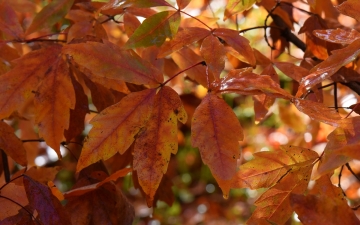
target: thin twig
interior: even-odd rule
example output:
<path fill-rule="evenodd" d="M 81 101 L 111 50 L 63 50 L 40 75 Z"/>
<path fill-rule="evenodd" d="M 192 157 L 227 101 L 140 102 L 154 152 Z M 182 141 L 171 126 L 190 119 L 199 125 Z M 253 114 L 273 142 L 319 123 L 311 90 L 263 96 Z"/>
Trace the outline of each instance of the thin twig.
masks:
<path fill-rule="evenodd" d="M 19 206 L 27 212 L 37 223 L 41 225 L 40 221 L 38 221 L 38 219 L 32 214 L 34 213 L 32 213 L 27 209 L 19 203 L 15 201 L 14 200 L 9 198 L 5 196 L 1 196 L 0 194 L 0 198 L 2 198 L 6 199 L 11 202 L 12 202 L 17 205 Z"/>
<path fill-rule="evenodd" d="M 340 170 L 338 177 L 339 182 L 338 180 L 338 186 L 342 191 L 343 194 L 346 198 L 346 193 L 344 191 L 341 186 L 341 181 L 342 173 L 344 166 L 345 165 L 343 165 Z"/>
<path fill-rule="evenodd" d="M 171 77 L 159 86 L 162 86 L 160 87 L 164 86 L 170 81 L 177 76 L 186 71 L 196 66 L 200 65 L 204 65 L 204 63 L 206 62 L 203 61 L 199 62 L 179 72 Z"/>
<path fill-rule="evenodd" d="M 3 166 L 5 179 L 6 183 L 9 183 L 10 181 L 10 173 L 8 161 L 7 155 L 3 149 L 0 149 L 2 158 L 2 162 Z"/>
<path fill-rule="evenodd" d="M 358 177 L 358 176 L 352 169 L 349 164 L 350 163 L 347 163 L 345 164 L 348 169 L 353 175 L 354 177 L 355 175 L 355 178 L 359 181 L 360 181 L 360 177 Z"/>

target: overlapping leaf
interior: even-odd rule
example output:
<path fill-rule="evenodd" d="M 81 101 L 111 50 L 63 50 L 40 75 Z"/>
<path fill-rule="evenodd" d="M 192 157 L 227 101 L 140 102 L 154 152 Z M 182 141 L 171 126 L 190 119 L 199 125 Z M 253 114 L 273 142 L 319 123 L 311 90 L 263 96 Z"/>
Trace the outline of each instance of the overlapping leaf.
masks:
<path fill-rule="evenodd" d="M 215 36 L 211 35 L 208 35 L 203 41 L 200 50 L 200 52 L 206 63 L 207 67 L 208 76 L 212 76 L 216 79 L 220 79 L 220 75 L 223 70 L 225 66 L 225 53 L 226 53 L 223 45 Z"/>
<path fill-rule="evenodd" d="M 215 94 L 210 93 L 202 100 L 201 104 L 197 107 L 193 116 L 191 131 L 191 141 L 193 147 L 198 147 L 204 164 L 208 165 L 213 175 L 223 180 L 229 180 L 236 172 L 237 160 L 240 155 L 239 143 L 237 142 L 243 140 L 243 133 L 242 128 L 237 118 L 231 108 L 226 104 L 224 100 L 220 98 Z"/>
<path fill-rule="evenodd" d="M 138 173 L 139 184 L 140 184 L 147 197 L 148 206 L 151 206 L 154 196 L 163 176 L 167 170 L 168 163 L 169 163 L 171 154 L 176 154 L 178 149 L 177 130 L 177 120 L 183 123 L 187 121 L 187 116 L 180 99 L 177 93 L 172 89 L 166 86 L 165 85 L 157 94 L 154 100 L 152 112 L 149 119 L 150 121 L 146 126 L 139 134 L 135 142 L 133 167 Z"/>
<path fill-rule="evenodd" d="M 13 184 L 15 183 L 9 183 L 1 189 L 0 194 L 0 205 L 2 206 L 2 210 L 0 210 L 0 221 L 1 221 L 8 217 L 18 214 L 21 207 L 13 202 L 11 201 L 14 201 L 21 205 L 21 206 L 25 206 L 29 204 L 25 191 L 24 186 Z"/>
<path fill-rule="evenodd" d="M 356 58 L 360 53 L 360 40 L 358 39 L 346 47 L 338 50 L 332 51 L 332 55 L 331 55 L 324 61 L 311 70 L 309 75 L 302 79 L 296 96 L 301 96 L 309 90 L 309 89 L 327 79 L 336 72 L 342 67 L 356 59 Z"/>
<path fill-rule="evenodd" d="M 251 72 L 253 70 L 250 68 L 246 68 L 242 69 L 235 69 L 230 71 L 227 76 L 221 79 L 219 84 L 215 84 L 216 86 L 216 91 L 222 93 L 236 93 L 246 95 L 254 95 L 263 93 L 270 96 L 274 97 L 278 97 L 286 99 L 292 99 L 292 95 L 288 93 L 279 86 L 279 84 L 272 80 L 270 76 L 266 75 L 258 75 Z"/>
<path fill-rule="evenodd" d="M 360 2 L 356 0 L 348 0 L 346 1 L 345 1 L 341 4 L 337 6 L 336 7 L 337 10 L 341 12 L 341 13 L 346 15 L 352 17 L 358 21 L 360 21 L 360 14 L 359 16 L 360 10 L 359 11 L 360 6 Z"/>
<path fill-rule="evenodd" d="M 64 224 L 71 224 L 71 222 L 68 215 L 65 211 L 60 202 L 56 197 L 52 195 L 50 188 L 44 185 L 33 180 L 29 176 L 24 176 L 23 178 L 26 194 L 29 200 L 30 206 L 38 212 L 41 222 L 45 224 L 61 225 Z"/>
<path fill-rule="evenodd" d="M 243 12 L 244 11 L 248 9 L 256 2 L 260 2 L 262 0 L 230 0 L 227 4 L 225 9 L 224 16 L 224 21 L 228 18 L 237 13 Z"/>
<path fill-rule="evenodd" d="M 55 64 L 58 59 L 61 47 L 56 45 L 52 45 L 52 46 L 38 50 L 30 52 L 16 61 L 17 63 L 16 67 L 0 77 L 0 83 L 5 85 L 0 85 L 0 118 L 6 118 L 15 110 L 25 102 L 26 100 L 34 95 L 32 92 L 36 90 L 39 83 L 43 78 L 51 65 Z"/>
<path fill-rule="evenodd" d="M 122 7 L 129 7 L 129 6 L 141 8 L 146 8 L 160 6 L 171 6 L 169 3 L 164 0 L 125 0 L 124 5 L 123 3 Z M 113 4 L 116 6 L 117 6 L 117 4 Z"/>
<path fill-rule="evenodd" d="M 109 82 L 115 83 L 119 81 L 123 81 L 138 84 L 146 84 L 153 85 L 161 83 L 163 81 L 163 77 L 161 73 L 149 63 L 141 59 L 136 53 L 131 50 L 124 50 L 114 44 L 108 42 L 104 44 L 96 42 L 88 42 L 86 43 L 75 44 L 64 46 L 63 53 L 69 54 L 76 63 L 86 68 L 99 79 L 103 79 Z"/>
<path fill-rule="evenodd" d="M 183 9 L 189 4 L 191 0 L 178 0 L 176 1 L 179 8 L 179 9 Z"/>
<path fill-rule="evenodd" d="M 164 43 L 161 47 L 158 56 L 160 58 L 167 56 L 167 55 L 195 42 L 204 38 L 211 33 L 210 32 L 210 31 L 206 29 L 198 27 L 189 27 L 178 31 L 176 35 L 173 39 L 169 41 Z"/>
<path fill-rule="evenodd" d="M 43 28 L 49 28 L 57 22 L 64 18 L 65 15 L 67 14 L 74 2 L 74 0 L 54 0 L 44 7 L 35 17 L 27 30 L 26 29 L 26 34 L 30 34 Z"/>
<path fill-rule="evenodd" d="M 176 11 L 164 11 L 156 14 L 144 20 L 142 24 L 137 28 L 124 47 L 129 48 L 147 47 L 152 45 L 161 46 L 165 42 L 166 38 L 173 38 L 177 32 L 178 28 L 180 24 L 180 12 Z"/>
<path fill-rule="evenodd" d="M 26 152 L 22 142 L 14 133 L 14 131 L 9 125 L 2 121 L 0 121 L 0 149 L 4 150 L 4 152 L 14 160 L 14 161 L 23 166 L 26 166 L 27 164 Z"/>
<path fill-rule="evenodd" d="M 34 103 L 36 111 L 35 116 L 35 120 L 39 127 L 39 135 L 45 139 L 46 143 L 56 151 L 59 158 L 61 158 L 60 149 L 60 142 L 62 142 L 64 130 L 69 129 L 70 113 L 70 109 L 75 109 L 75 92 L 71 80 L 68 67 L 65 61 L 60 58 L 50 66 L 41 85 L 36 91 Z"/>
<path fill-rule="evenodd" d="M 11 7 L 7 1 L 1 1 L 0 4 L 0 30 L 4 32 L 5 34 L 9 35 L 14 38 L 20 40 L 24 38 L 24 32 L 22 28 L 15 12 L 12 7 Z"/>
<path fill-rule="evenodd" d="M 153 107 L 153 103 L 156 93 L 156 89 L 148 89 L 143 91 L 132 93 L 122 99 L 120 102 L 109 107 L 104 110 L 90 121 L 93 126 L 92 130 L 89 133 L 87 141 L 85 143 L 77 165 L 77 171 L 78 171 L 100 160 L 106 160 L 118 152 L 122 154 L 126 151 L 133 142 L 135 138 L 134 138 L 145 125 L 150 117 Z"/>
<path fill-rule="evenodd" d="M 244 62 L 245 62 L 251 65 L 255 65 L 256 64 L 256 60 L 253 52 L 248 40 L 244 37 L 240 36 L 238 31 L 224 28 L 218 28 L 213 31 L 213 34 L 218 37 L 225 41 L 225 42 L 236 50 L 240 54 L 245 58 Z"/>
<path fill-rule="evenodd" d="M 336 29 L 316 30 L 313 31 L 314 35 L 317 37 L 326 41 L 341 44 L 350 44 L 354 41 L 358 39 L 360 39 L 360 33 L 352 28 L 351 31 L 345 30 L 338 28 Z"/>

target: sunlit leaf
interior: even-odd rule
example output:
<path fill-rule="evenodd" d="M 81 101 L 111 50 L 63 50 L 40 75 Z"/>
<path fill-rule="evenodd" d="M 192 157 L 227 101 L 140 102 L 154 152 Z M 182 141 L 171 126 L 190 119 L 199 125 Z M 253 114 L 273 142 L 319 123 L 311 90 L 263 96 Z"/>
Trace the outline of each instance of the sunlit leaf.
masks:
<path fill-rule="evenodd" d="M 251 65 L 255 65 L 256 64 L 256 60 L 253 52 L 248 40 L 244 37 L 240 36 L 238 31 L 224 28 L 218 28 L 213 31 L 213 35 L 217 36 L 223 40 L 237 51 L 243 56 L 245 60 L 244 62 L 245 62 Z"/>
<path fill-rule="evenodd" d="M 78 171 L 100 160 L 106 160 L 118 152 L 122 154 L 126 151 L 133 142 L 136 134 L 144 127 L 150 116 L 152 110 L 154 98 L 156 93 L 156 89 L 148 89 L 143 91 L 132 93 L 122 99 L 120 102 L 109 107 L 104 110 L 90 121 L 93 127 L 89 133 L 88 138 L 81 153 L 77 166 L 77 171 Z"/>
<path fill-rule="evenodd" d="M 185 124 L 187 117 L 186 112 L 178 95 L 171 87 L 164 86 L 157 94 L 154 100 L 152 113 L 146 126 L 138 135 L 135 142 L 133 168 L 137 171 L 139 182 L 144 192 L 146 193 L 148 206 L 151 206 L 156 191 L 161 181 L 163 174 L 166 173 L 171 154 L 176 154 L 178 149 L 177 130 L 177 120 Z"/>
<path fill-rule="evenodd" d="M 244 11 L 248 9 L 256 2 L 260 2 L 262 0 L 229 0 L 229 1 L 226 6 L 224 14 L 224 21 L 233 15 Z"/>
<path fill-rule="evenodd" d="M 360 6 L 360 2 L 356 0 L 348 0 L 343 2 L 339 5 L 334 7 L 343 14 L 351 17 L 357 20 L 358 21 L 360 21 L 360 9 L 359 11 Z"/>
<path fill-rule="evenodd" d="M 141 8 L 146 8 L 160 6 L 172 6 L 169 3 L 164 0 L 125 0 L 125 1 L 122 6 L 123 7 L 129 7 L 129 6 Z"/>
<path fill-rule="evenodd" d="M 191 1 L 192 0 L 176 0 L 177 4 L 179 8 L 180 9 L 184 9 Z"/>
<path fill-rule="evenodd" d="M 74 0 L 54 0 L 44 7 L 35 17 L 30 25 L 26 31 L 27 35 L 39 30 L 43 28 L 49 28 L 57 22 L 64 18 L 65 15 L 67 14 L 74 2 Z"/>
<path fill-rule="evenodd" d="M 131 50 L 124 50 L 114 44 L 108 42 L 104 44 L 96 42 L 88 42 L 86 43 L 75 44 L 64 46 L 63 52 L 71 56 L 74 61 L 89 70 L 93 74 L 99 78 L 103 79 L 107 79 L 113 82 L 124 81 L 137 84 L 146 84 L 153 85 L 161 83 L 163 81 L 163 77 L 161 73 L 149 63 L 141 59 L 136 53 Z"/>
<path fill-rule="evenodd" d="M 171 53 L 176 51 L 184 47 L 204 38 L 211 33 L 210 32 L 210 31 L 206 29 L 198 27 L 189 27 L 178 31 L 178 32 L 175 37 L 171 40 L 167 42 L 166 42 L 161 46 L 160 51 L 158 55 L 159 58 L 165 57 Z"/>
<path fill-rule="evenodd" d="M 216 79 L 220 79 L 220 75 L 223 70 L 225 66 L 225 50 L 223 45 L 215 36 L 211 35 L 208 35 L 203 41 L 200 50 L 200 52 L 206 63 L 208 72 L 208 76 L 212 76 Z"/>
<path fill-rule="evenodd" d="M 45 224 L 52 224 L 56 225 L 67 224 L 71 224 L 70 220 L 68 216 L 60 202 L 56 197 L 52 195 L 50 188 L 44 185 L 33 180 L 29 176 L 24 176 L 23 179 L 24 184 L 26 193 L 29 200 L 30 206 L 38 212 L 41 222 Z"/>
<path fill-rule="evenodd" d="M 193 117 L 191 131 L 191 142 L 193 147 L 198 147 L 204 164 L 208 165 L 212 173 L 221 179 L 226 180 L 230 179 L 236 172 L 237 160 L 240 155 L 239 143 L 237 142 L 243 140 L 243 133 L 242 128 L 237 118 L 231 108 L 226 104 L 224 100 L 215 95 L 210 93 L 202 100 L 201 104 L 197 107 Z"/>
<path fill-rule="evenodd" d="M 326 60 L 319 64 L 310 71 L 311 73 L 307 76 L 302 79 L 296 96 L 300 96 L 304 94 L 308 90 L 312 87 L 328 78 L 336 72 L 342 67 L 356 59 L 356 58 L 360 53 L 360 39 L 356 40 L 346 47 L 341 49 L 332 51 L 332 55 L 329 56 Z"/>
<path fill-rule="evenodd" d="M 1 1 L 0 4 L 0 30 L 4 32 L 6 34 L 11 36 L 18 40 L 20 40 L 24 38 L 24 33 L 23 29 L 20 24 L 19 20 L 13 8 L 9 5 L 8 1 Z"/>
<path fill-rule="evenodd" d="M 128 13 L 125 13 L 124 16 L 124 25 L 125 31 L 128 36 L 128 37 L 132 36 L 135 31 L 141 24 L 137 17 L 132 14 Z"/>
<path fill-rule="evenodd" d="M 11 113 L 24 103 L 26 100 L 34 95 L 33 91 L 35 91 L 40 82 L 46 74 L 50 66 L 54 64 L 58 59 L 61 47 L 54 44 L 53 46 L 30 52 L 22 57 L 15 62 L 17 62 L 16 67 L 11 70 L 5 74 L 0 76 L 0 83 L 5 85 L 0 85 L 0 118 L 8 117 Z"/>
<path fill-rule="evenodd" d="M 56 152 L 61 159 L 60 147 L 60 143 L 63 139 L 64 130 L 69 129 L 70 113 L 70 109 L 75 109 L 75 92 L 71 80 L 68 67 L 65 61 L 60 58 L 50 66 L 41 85 L 36 91 L 34 103 L 36 111 L 35 116 L 35 120 L 39 127 L 39 133 L 40 137 L 43 137 L 47 144 L 56 151 Z"/>
<path fill-rule="evenodd" d="M 146 47 L 154 45 L 161 46 L 165 42 L 166 38 L 173 38 L 177 32 L 178 28 L 180 24 L 180 12 L 176 11 L 164 11 L 156 14 L 144 20 L 142 24 L 136 29 L 134 33 L 129 39 L 125 46 L 127 48 L 131 48 Z"/>
<path fill-rule="evenodd" d="M 360 33 L 352 28 L 351 31 L 345 30 L 338 28 L 336 29 L 318 30 L 314 30 L 313 32 L 315 36 L 326 41 L 341 44 L 350 44 L 354 41 L 360 38 Z"/>

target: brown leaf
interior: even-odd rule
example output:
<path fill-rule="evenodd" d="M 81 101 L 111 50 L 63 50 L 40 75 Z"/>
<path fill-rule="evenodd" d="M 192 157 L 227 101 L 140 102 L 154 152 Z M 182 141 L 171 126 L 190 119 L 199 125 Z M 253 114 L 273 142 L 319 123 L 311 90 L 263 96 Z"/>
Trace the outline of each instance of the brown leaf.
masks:
<path fill-rule="evenodd" d="M 0 121 L 0 149 L 1 149 L 16 162 L 23 166 L 27 166 L 27 163 L 26 152 L 22 142 L 14 133 L 14 130 L 9 125 L 2 121 Z"/>
<path fill-rule="evenodd" d="M 147 197 L 147 202 L 149 207 L 152 205 L 155 194 L 163 176 L 166 173 L 171 154 L 176 154 L 178 149 L 177 129 L 177 120 L 183 123 L 187 121 L 187 116 L 182 104 L 181 100 L 176 92 L 169 87 L 164 86 L 157 94 L 154 100 L 152 112 L 146 127 L 139 133 L 135 142 L 133 167 L 138 173 L 139 184 L 140 184 Z"/>
<path fill-rule="evenodd" d="M 1 196 L 7 197 L 6 198 L 0 197 L 0 203 L 2 210 L 0 210 L 0 220 L 3 220 L 8 217 L 13 216 L 19 213 L 19 210 L 22 208 L 18 205 L 25 206 L 29 204 L 29 202 L 25 192 L 24 186 L 14 184 L 12 182 L 5 185 L 1 188 Z M 14 203 L 10 201 L 12 200 L 18 204 L 14 204 Z M 7 198 L 12 199 L 11 200 L 5 199 Z"/>
<path fill-rule="evenodd" d="M 314 30 L 313 33 L 315 36 L 326 41 L 334 43 L 343 44 L 350 44 L 354 41 L 360 38 L 360 33 L 352 28 L 351 31 L 345 30 L 338 28 L 336 29 L 318 30 Z"/>
<path fill-rule="evenodd" d="M 0 4 L 0 30 L 4 32 L 5 34 L 10 36 L 16 39 L 17 40 L 22 40 L 24 37 L 24 33 L 23 29 L 20 24 L 19 20 L 14 10 L 11 6 L 8 1 L 1 1 Z"/>
<path fill-rule="evenodd" d="M 213 35 L 217 36 L 223 40 L 237 51 L 243 56 L 245 60 L 244 62 L 245 62 L 251 65 L 255 65 L 256 64 L 256 60 L 253 52 L 248 40 L 244 37 L 240 36 L 238 31 L 224 28 L 218 28 L 213 31 Z"/>
<path fill-rule="evenodd" d="M 356 0 L 349 0 L 345 1 L 337 6 L 334 7 L 343 14 L 351 17 L 357 20 L 358 21 L 360 21 L 360 13 L 359 9 L 360 5 L 360 2 Z"/>
<path fill-rule="evenodd" d="M 229 180 L 236 172 L 237 160 L 240 155 L 239 142 L 244 138 L 242 128 L 237 118 L 231 108 L 223 100 L 216 95 L 209 93 L 202 101 L 195 111 L 192 122 L 191 133 L 191 142 L 193 147 L 198 147 L 204 164 L 208 165 L 212 173 L 213 174 L 223 180 Z"/>
<path fill-rule="evenodd" d="M 93 126 L 89 133 L 87 141 L 86 141 L 77 165 L 77 171 L 78 171 L 100 160 L 106 160 L 118 152 L 123 153 L 127 150 L 134 140 L 135 135 L 144 127 L 150 116 L 153 106 L 153 102 L 155 97 L 156 91 L 155 89 L 148 89 L 143 91 L 132 93 L 125 97 L 118 103 L 111 106 L 102 111 L 102 112 L 92 119 L 91 123 Z"/>
<path fill-rule="evenodd" d="M 44 185 L 33 180 L 29 177 L 25 175 L 23 178 L 25 189 L 31 207 L 35 209 L 38 213 L 42 223 L 51 225 L 55 225 L 72 224 L 68 216 L 60 202 L 56 197 L 52 195 L 50 188 Z"/>
<path fill-rule="evenodd" d="M 76 101 L 74 88 L 69 75 L 69 69 L 65 61 L 59 57 L 49 68 L 46 73 L 45 77 L 40 86 L 37 90 L 35 96 L 34 103 L 36 111 L 35 116 L 35 120 L 39 127 L 39 136 L 44 138 L 47 144 L 56 151 L 57 155 L 61 160 L 60 143 L 63 139 L 63 131 L 69 128 L 70 116 L 70 109 L 74 109 Z"/>
<path fill-rule="evenodd" d="M 300 66 L 296 66 L 295 64 L 287 62 L 276 62 L 274 63 L 277 68 L 287 76 L 293 79 L 298 82 L 299 82 L 303 79 L 302 78 L 309 74 L 309 71 L 306 69 Z"/>

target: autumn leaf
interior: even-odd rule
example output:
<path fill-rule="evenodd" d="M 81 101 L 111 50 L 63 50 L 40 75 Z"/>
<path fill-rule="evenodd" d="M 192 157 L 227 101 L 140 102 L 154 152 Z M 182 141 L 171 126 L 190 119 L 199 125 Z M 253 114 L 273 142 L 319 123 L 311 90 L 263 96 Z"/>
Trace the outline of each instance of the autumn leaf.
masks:
<path fill-rule="evenodd" d="M 300 82 L 301 81 L 303 77 L 307 76 L 309 73 L 310 72 L 306 69 L 300 66 L 298 66 L 292 63 L 286 62 L 275 62 L 274 65 L 282 72 L 287 76 L 293 79 L 298 82 Z"/>
<path fill-rule="evenodd" d="M 179 30 L 173 39 L 164 43 L 161 47 L 158 56 L 160 58 L 162 58 L 172 53 L 173 52 L 177 51 L 184 47 L 204 38 L 209 35 L 210 35 L 210 31 L 206 29 L 197 27 L 190 27 Z"/>
<path fill-rule="evenodd" d="M 148 206 L 151 206 L 156 191 L 161 181 L 163 174 L 166 173 L 171 154 L 176 154 L 178 149 L 177 130 L 177 120 L 185 124 L 187 117 L 186 112 L 178 95 L 174 90 L 166 86 L 161 88 L 154 99 L 152 113 L 146 126 L 138 135 L 135 142 L 134 153 L 133 169 L 138 172 L 139 183 L 146 194 Z"/>
<path fill-rule="evenodd" d="M 223 40 L 229 45 L 234 48 L 237 52 L 243 56 L 245 60 L 243 61 L 251 65 L 255 65 L 256 64 L 256 60 L 253 52 L 248 40 L 244 37 L 240 36 L 238 31 L 224 28 L 216 28 L 212 33 Z"/>
<path fill-rule="evenodd" d="M 208 76 L 212 76 L 216 79 L 220 79 L 220 75 L 223 70 L 225 66 L 225 53 L 226 53 L 223 45 L 218 39 L 218 38 L 212 35 L 208 35 L 203 41 L 200 50 L 200 52 L 206 63 L 207 67 Z"/>
<path fill-rule="evenodd" d="M 20 185 L 17 185 L 11 182 L 2 187 L 0 191 L 0 205 L 2 206 L 2 210 L 0 210 L 0 221 L 3 220 L 8 217 L 13 216 L 19 213 L 20 208 L 21 209 L 20 205 L 24 207 L 28 205 L 29 203 L 28 199 L 25 192 L 24 186 Z M 19 204 L 14 204 L 14 202 L 18 203 Z"/>
<path fill-rule="evenodd" d="M 132 6 L 130 7 L 146 8 L 160 6 L 172 6 L 169 3 L 164 0 L 125 0 L 125 1 L 122 6 L 123 7 L 127 7 Z"/>
<path fill-rule="evenodd" d="M 64 224 L 71 224 L 68 214 L 65 211 L 59 200 L 54 196 L 52 194 L 50 188 L 44 185 L 33 180 L 29 177 L 25 175 L 23 179 L 26 194 L 29 200 L 30 206 L 38 212 L 41 222 L 45 224 L 61 225 Z"/>
<path fill-rule="evenodd" d="M 118 103 L 111 106 L 102 111 L 102 112 L 92 119 L 91 123 L 93 127 L 89 133 L 87 141 L 84 143 L 84 147 L 81 153 L 77 166 L 77 170 L 78 172 L 89 165 L 101 160 L 106 160 L 118 152 L 122 154 L 126 151 L 133 142 L 135 138 L 134 138 L 145 125 L 148 120 L 153 109 L 153 103 L 156 93 L 156 89 L 148 89 L 146 90 L 132 93 L 125 97 Z"/>
<path fill-rule="evenodd" d="M 22 166 L 26 166 L 27 164 L 26 152 L 22 142 L 14 133 L 14 131 L 9 125 L 2 121 L 0 121 L 0 149 L 1 149 L 16 162 Z"/>
<path fill-rule="evenodd" d="M 104 44 L 96 42 L 88 42 L 86 43 L 74 44 L 65 46 L 63 49 L 63 53 L 67 54 L 78 64 L 88 69 L 97 79 L 104 79 L 111 83 L 122 81 L 138 84 L 143 84 L 156 85 L 163 82 L 163 77 L 160 71 L 159 71 L 150 64 L 139 57 L 136 53 L 131 50 L 125 50 L 120 48 L 114 44 L 107 42 Z M 97 83 L 97 80 L 93 81 Z"/>
<path fill-rule="evenodd" d="M 359 10 L 360 5 L 359 1 L 355 0 L 348 0 L 343 2 L 339 5 L 334 7 L 343 14 L 351 17 L 357 20 L 358 21 L 360 21 Z"/>
<path fill-rule="evenodd" d="M 20 24 L 19 20 L 14 10 L 9 4 L 7 1 L 1 1 L 0 4 L 0 30 L 6 34 L 18 40 L 22 40 L 24 37 L 24 33 L 23 29 Z"/>
<path fill-rule="evenodd" d="M 237 160 L 240 155 L 239 143 L 237 142 L 243 140 L 243 133 L 242 128 L 237 118 L 231 108 L 220 98 L 217 95 L 210 93 L 202 100 L 201 104 L 197 107 L 193 117 L 191 131 L 191 142 L 193 147 L 198 147 L 204 164 L 208 165 L 212 173 L 221 179 L 228 180 L 235 174 L 236 170 Z"/>
<path fill-rule="evenodd" d="M 351 31 L 345 30 L 338 28 L 336 29 L 316 30 L 313 31 L 313 34 L 317 37 L 326 41 L 334 43 L 343 44 L 350 44 L 356 40 L 360 38 L 360 33 L 352 28 Z"/>
<path fill-rule="evenodd" d="M 303 78 L 300 83 L 299 89 L 296 95 L 297 97 L 301 96 L 305 93 L 311 88 L 317 84 L 327 79 L 336 72 L 342 67 L 356 59 L 356 58 L 360 53 L 360 40 L 356 40 L 346 47 L 341 49 L 332 51 L 332 55 L 329 56 L 326 60 L 319 64 L 310 71 L 310 74 Z"/>
<path fill-rule="evenodd" d="M 27 54 L 15 61 L 17 63 L 15 67 L 7 73 L 0 76 L 0 83 L 8 85 L 0 85 L 0 93 L 2 93 L 0 96 L 0 118 L 5 118 L 9 116 L 15 110 L 20 106 L 28 99 L 34 95 L 33 93 L 37 88 L 41 80 L 45 77 L 46 73 L 49 69 L 58 59 L 61 47 L 57 45 L 52 45 L 52 46 L 34 51 Z"/>
<path fill-rule="evenodd" d="M 44 7 L 35 17 L 30 25 L 26 31 L 26 35 L 28 35 L 43 28 L 49 28 L 57 22 L 61 20 L 67 14 L 74 2 L 74 0 L 54 0 Z"/>
<path fill-rule="evenodd" d="M 191 1 L 192 0 L 176 0 L 177 4 L 179 8 L 180 9 L 184 9 Z"/>
<path fill-rule="evenodd" d="M 129 36 L 133 35 L 133 34 L 137 28 L 142 24 L 140 22 L 137 18 L 137 17 L 132 14 L 126 12 L 125 14 L 124 12 L 124 26 L 126 34 Z"/>
<path fill-rule="evenodd" d="M 136 29 L 134 33 L 129 39 L 125 45 L 125 48 L 131 48 L 146 47 L 150 46 L 155 45 L 159 47 L 165 42 L 166 38 L 173 38 L 177 32 L 178 28 L 180 24 L 180 18 L 181 20 L 180 12 L 176 11 L 177 12 L 171 11 L 164 11 L 156 14 L 144 20 L 142 24 Z"/>
<path fill-rule="evenodd" d="M 65 61 L 59 58 L 47 71 L 44 79 L 35 94 L 34 104 L 36 109 L 35 120 L 39 127 L 39 136 L 44 138 L 47 144 L 57 152 L 59 159 L 61 159 L 60 146 L 61 140 L 62 142 L 64 130 L 69 129 L 70 113 L 70 109 L 75 109 L 75 92 L 69 74 L 69 68 Z"/>
<path fill-rule="evenodd" d="M 255 204 L 257 207 L 249 219 L 245 224 L 253 225 L 270 223 L 275 224 L 284 224 L 291 216 L 293 212 L 291 206 L 290 197 L 294 194 L 303 194 L 307 188 L 310 178 L 312 166 L 303 166 L 305 167 L 296 168 L 288 173 L 280 182 L 265 192 L 256 200 Z"/>
<path fill-rule="evenodd" d="M 260 2 L 262 0 L 229 0 L 229 1 L 226 6 L 224 14 L 224 21 L 233 15 L 244 11 L 248 9 L 256 2 Z"/>
<path fill-rule="evenodd" d="M 305 196 L 298 194 L 291 194 L 290 199 L 292 207 L 298 215 L 301 222 L 305 225 L 328 224 L 334 224 L 332 225 L 341 224 L 360 224 L 359 220 L 354 213 L 354 212 L 348 205 L 342 193 L 342 191 L 339 187 L 335 187 L 331 182 L 330 178 L 326 174 L 316 181 L 316 182 L 310 193 Z M 343 215 L 340 217 L 337 215 Z"/>

